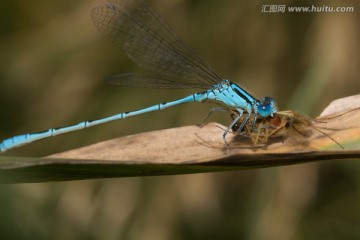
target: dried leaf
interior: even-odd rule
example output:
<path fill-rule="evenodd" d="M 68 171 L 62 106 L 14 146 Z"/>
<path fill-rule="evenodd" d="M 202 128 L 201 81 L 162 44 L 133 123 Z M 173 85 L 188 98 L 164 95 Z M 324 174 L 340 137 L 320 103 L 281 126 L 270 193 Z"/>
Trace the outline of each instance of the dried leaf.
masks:
<path fill-rule="evenodd" d="M 328 106 L 321 116 L 322 122 L 314 122 L 314 126 L 322 129 L 346 149 L 342 149 L 327 136 L 306 125 L 303 130 L 307 136 L 278 138 L 270 139 L 268 143 L 260 146 L 253 146 L 250 138 L 228 134 L 227 140 L 232 152 L 227 152 L 222 138 L 225 127 L 215 123 L 208 124 L 201 128 L 197 126 L 189 126 L 142 133 L 118 138 L 110 140 L 43 158 L 0 157 L 0 182 L 4 183 L 57 181 L 100 178 L 139 176 L 181 174 L 234 170 L 284 165 L 324 160 L 360 158 L 360 95 L 337 100 Z M 351 109 L 347 114 L 338 115 Z"/>

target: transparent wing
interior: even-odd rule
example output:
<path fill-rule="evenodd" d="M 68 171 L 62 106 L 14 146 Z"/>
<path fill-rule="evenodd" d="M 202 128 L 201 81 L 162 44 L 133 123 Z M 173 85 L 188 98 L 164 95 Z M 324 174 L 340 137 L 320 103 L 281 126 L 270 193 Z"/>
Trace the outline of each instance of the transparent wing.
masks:
<path fill-rule="evenodd" d="M 119 74 L 110 76 L 105 79 L 108 84 L 116 86 L 133 87 L 157 88 L 169 88 L 173 89 L 192 88 L 208 89 L 208 86 L 201 83 L 194 82 L 190 84 L 183 84 L 177 80 L 168 78 L 164 78 L 157 76 L 149 76 L 133 73 L 126 73 L 124 74 Z"/>
<path fill-rule="evenodd" d="M 107 36 L 118 46 L 124 49 L 125 53 L 134 61 L 145 68 L 175 80 L 181 85 L 195 85 L 202 84 L 210 87 L 222 80 L 213 69 L 192 50 L 184 44 L 168 25 L 148 6 L 141 0 L 116 0 L 106 4 L 100 5 L 92 9 L 91 15 L 96 26 L 103 34 Z"/>

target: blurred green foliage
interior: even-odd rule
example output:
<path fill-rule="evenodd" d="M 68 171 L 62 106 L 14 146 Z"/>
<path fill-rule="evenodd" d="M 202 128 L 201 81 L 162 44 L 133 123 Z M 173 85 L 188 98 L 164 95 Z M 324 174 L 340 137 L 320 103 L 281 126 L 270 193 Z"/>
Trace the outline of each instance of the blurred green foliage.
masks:
<path fill-rule="evenodd" d="M 355 239 L 360 237 L 360 177 L 358 161 L 334 162 L 228 173 L 86 181 L 64 183 L 0 185 L 0 239 L 223 239 Z M 151 4 L 187 43 L 205 58 L 222 76 L 240 84 L 257 96 L 270 95 L 277 99 L 280 109 L 291 108 L 316 117 L 331 100 L 359 93 L 360 85 L 360 25 L 359 2 L 354 0 L 342 1 L 284 1 L 192 0 L 152 0 Z M 103 1 L 96 0 L 48 1 L 2 0 L 0 8 L 0 105 L 1 109 L 0 134 L 2 139 L 15 135 L 102 117 L 181 97 L 192 92 L 176 90 L 123 89 L 106 86 L 102 80 L 105 76 L 119 72 L 139 71 L 138 67 L 98 32 L 91 22 L 90 9 Z M 43 156 L 107 139 L 140 132 L 200 123 L 211 106 L 204 104 L 189 104 L 164 111 L 145 115 L 42 141 L 8 153 L 13 155 L 32 156 Z M 316 5 L 355 6 L 355 13 L 261 13 L 263 4 L 303 6 Z M 227 115 L 217 114 L 212 120 L 226 124 L 231 120 Z"/>

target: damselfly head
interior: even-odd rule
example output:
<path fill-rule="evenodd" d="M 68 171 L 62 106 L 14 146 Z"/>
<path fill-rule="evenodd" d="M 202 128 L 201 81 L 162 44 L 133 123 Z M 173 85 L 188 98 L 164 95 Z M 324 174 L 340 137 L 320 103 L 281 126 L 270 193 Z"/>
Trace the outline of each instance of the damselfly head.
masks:
<path fill-rule="evenodd" d="M 269 116 L 273 116 L 273 114 L 277 112 L 277 108 L 274 99 L 270 97 L 264 97 L 260 102 L 257 109 L 258 114 L 262 117 L 265 118 Z"/>

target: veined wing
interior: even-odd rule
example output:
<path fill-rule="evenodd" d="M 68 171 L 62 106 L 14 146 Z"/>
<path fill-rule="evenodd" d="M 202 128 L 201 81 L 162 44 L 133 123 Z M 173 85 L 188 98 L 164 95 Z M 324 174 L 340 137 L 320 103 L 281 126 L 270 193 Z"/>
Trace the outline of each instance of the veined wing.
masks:
<path fill-rule="evenodd" d="M 213 69 L 192 50 L 184 44 L 169 26 L 163 21 L 159 15 L 155 12 L 141 0 L 116 0 L 106 4 L 100 5 L 94 8 L 91 13 L 93 21 L 97 27 L 103 34 L 107 36 L 118 46 L 124 49 L 125 53 L 135 62 L 144 67 L 161 75 L 174 79 L 184 85 L 191 85 L 199 83 L 210 87 L 222 80 Z"/>
<path fill-rule="evenodd" d="M 152 88 L 161 88 L 176 89 L 197 88 L 204 89 L 208 89 L 208 85 L 206 85 L 200 82 L 193 82 L 190 84 L 181 82 L 176 79 L 164 78 L 161 76 L 154 76 L 144 75 L 133 73 L 125 73 L 123 74 L 119 74 L 110 76 L 105 79 L 108 84 L 115 86 L 131 87 Z"/>

